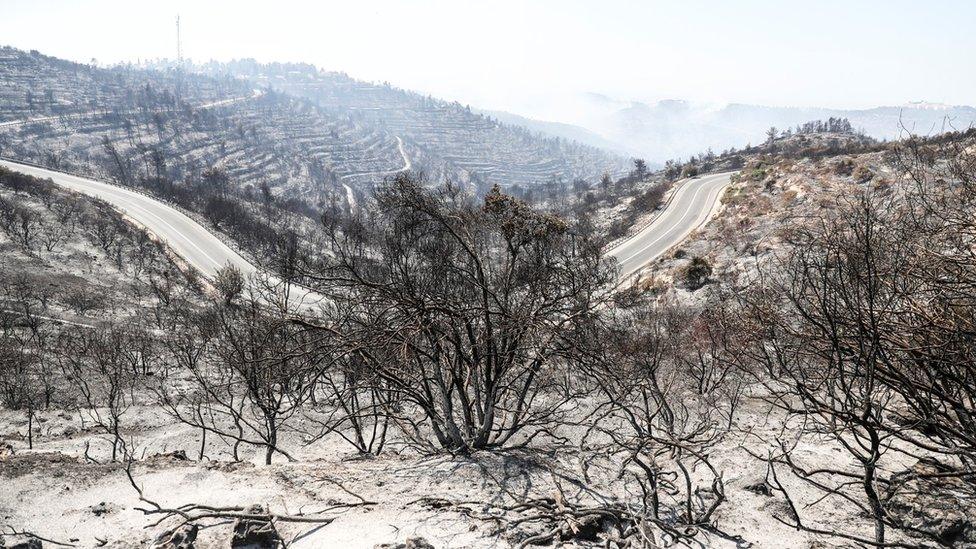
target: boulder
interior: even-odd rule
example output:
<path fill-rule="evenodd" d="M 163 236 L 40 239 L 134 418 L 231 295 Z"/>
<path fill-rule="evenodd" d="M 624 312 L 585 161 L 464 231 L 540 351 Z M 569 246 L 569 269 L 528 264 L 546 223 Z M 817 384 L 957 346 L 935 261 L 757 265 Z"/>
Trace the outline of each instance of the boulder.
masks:
<path fill-rule="evenodd" d="M 271 521 L 270 518 L 238 519 L 235 523 L 231 545 L 231 549 L 277 549 L 284 546 L 281 538 Z M 245 514 L 252 515 L 269 516 L 267 511 L 262 505 L 252 505 L 245 510 Z"/>
<path fill-rule="evenodd" d="M 930 533 L 946 544 L 958 547 L 976 547 L 976 486 L 960 477 L 952 475 L 952 470 L 932 460 L 921 460 L 908 470 L 894 475 L 890 487 L 885 495 L 887 509 L 891 517 L 906 526 Z"/>
<path fill-rule="evenodd" d="M 195 541 L 197 537 L 199 528 L 194 524 L 187 524 L 179 527 L 174 530 L 167 530 L 158 536 L 150 547 L 153 549 L 195 549 Z"/>

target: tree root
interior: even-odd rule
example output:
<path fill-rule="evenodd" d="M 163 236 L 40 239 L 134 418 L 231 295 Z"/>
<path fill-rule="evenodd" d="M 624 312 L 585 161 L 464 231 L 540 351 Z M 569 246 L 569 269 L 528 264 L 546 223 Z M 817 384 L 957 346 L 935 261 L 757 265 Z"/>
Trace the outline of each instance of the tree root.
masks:
<path fill-rule="evenodd" d="M 5 536 L 21 536 L 36 539 L 36 540 L 54 545 L 65 547 L 77 547 L 73 543 L 63 542 L 43 537 L 30 531 L 16 529 L 11 526 L 5 526 L 5 531 L 0 531 L 0 547 L 2 547 L 2 538 Z"/>
<path fill-rule="evenodd" d="M 158 520 L 146 526 L 146 528 L 156 527 L 171 518 L 181 519 L 175 528 L 185 525 L 212 519 L 232 519 L 276 522 L 309 523 L 320 525 L 326 525 L 336 520 L 337 516 L 317 516 L 321 514 L 344 509 L 373 506 L 375 502 L 363 500 L 358 502 L 335 504 L 312 513 L 284 514 L 270 512 L 264 513 L 248 512 L 249 506 L 228 506 L 220 507 L 191 503 L 175 507 L 165 507 L 146 497 L 142 489 L 136 482 L 131 470 L 131 461 L 125 471 L 131 485 L 137 493 L 140 500 L 149 507 L 134 507 L 146 515 L 162 515 Z"/>
<path fill-rule="evenodd" d="M 542 524 L 542 532 L 526 537 L 519 542 L 520 549 L 535 545 L 544 545 L 562 541 L 590 541 L 596 543 L 602 542 L 605 547 L 652 548 L 690 541 L 704 531 L 734 539 L 716 530 L 711 524 L 679 524 L 651 517 L 623 504 L 583 505 L 568 502 L 558 493 L 556 498 L 541 498 L 531 499 L 509 505 L 486 505 L 476 502 L 452 502 L 438 498 L 422 498 L 414 502 L 427 505 L 435 509 L 449 509 L 479 520 L 495 522 L 499 525 L 489 534 L 496 536 L 511 531 L 514 527 L 530 523 Z"/>

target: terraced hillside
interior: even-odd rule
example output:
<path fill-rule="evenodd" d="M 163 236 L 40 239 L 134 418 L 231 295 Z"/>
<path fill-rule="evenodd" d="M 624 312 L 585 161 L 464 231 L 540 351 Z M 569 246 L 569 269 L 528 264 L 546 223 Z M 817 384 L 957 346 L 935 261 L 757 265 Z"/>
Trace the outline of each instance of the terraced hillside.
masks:
<path fill-rule="evenodd" d="M 603 150 L 559 138 L 547 137 L 518 126 L 505 124 L 484 115 L 475 113 L 468 107 L 395 88 L 387 84 L 373 84 L 355 80 L 342 73 L 320 71 L 309 64 L 275 64 L 263 65 L 248 61 L 223 64 L 210 64 L 200 68 L 210 75 L 233 75 L 246 78 L 258 85 L 312 100 L 317 105 L 341 116 L 348 116 L 357 122 L 400 137 L 423 158 L 422 169 L 435 176 L 446 175 L 456 179 L 481 183 L 508 185 L 536 185 L 555 178 L 570 181 L 580 178 L 595 182 L 605 172 L 617 174 L 625 172 L 626 160 Z"/>
<path fill-rule="evenodd" d="M 45 119 L 104 110 L 118 111 L 171 109 L 178 108 L 182 103 L 201 104 L 246 94 L 251 92 L 245 83 L 233 78 L 183 78 L 179 72 L 172 70 L 150 71 L 128 67 L 119 67 L 107 70 L 43 55 L 35 51 L 27 52 L 7 47 L 0 47 L 0 123 L 33 119 Z"/>
<path fill-rule="evenodd" d="M 337 201 L 352 205 L 382 178 L 408 168 L 425 172 L 433 182 L 448 178 L 484 189 L 491 184 L 530 186 L 553 180 L 596 179 L 606 171 L 620 173 L 625 161 L 600 150 L 559 139 L 544 138 L 516 126 L 505 125 L 457 105 L 382 86 L 366 84 L 335 73 L 324 73 L 305 65 L 259 65 L 249 62 L 207 66 L 185 71 L 172 66 L 99 68 L 5 47 L 0 53 L 0 155 L 107 178 L 129 185 L 154 180 L 198 182 L 208 168 L 219 168 L 236 188 L 253 193 L 268 191 L 275 197 L 301 199 L 313 206 Z"/>
<path fill-rule="evenodd" d="M 408 149 L 392 134 L 358 122 L 351 116 L 332 113 L 285 95 L 254 90 L 248 82 L 231 77 L 210 77 L 168 69 L 154 70 L 130 68 L 101 69 L 7 48 L 0 58 L 0 153 L 9 158 L 111 178 L 127 185 L 155 178 L 170 181 L 198 180 L 207 168 L 220 168 L 228 177 L 228 182 L 244 190 L 268 187 L 276 196 L 305 198 L 313 203 L 335 197 L 354 201 L 353 188 L 363 188 L 384 175 L 401 170 L 408 164 Z M 38 90 L 49 90 L 41 95 L 55 101 L 46 103 L 34 99 Z"/>

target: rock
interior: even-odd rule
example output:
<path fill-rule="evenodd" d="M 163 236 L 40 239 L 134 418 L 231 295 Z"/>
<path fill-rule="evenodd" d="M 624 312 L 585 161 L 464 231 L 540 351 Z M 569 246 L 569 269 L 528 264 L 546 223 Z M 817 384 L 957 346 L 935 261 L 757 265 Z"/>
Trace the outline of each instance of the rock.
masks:
<path fill-rule="evenodd" d="M 89 507 L 90 512 L 97 517 L 101 517 L 102 516 L 110 513 L 116 510 L 118 506 L 104 502 L 100 502 L 100 503 Z"/>
<path fill-rule="evenodd" d="M 151 545 L 151 549 L 195 549 L 195 541 L 197 537 L 199 528 L 194 524 L 187 524 L 179 527 L 174 530 L 167 530 L 158 536 Z"/>
<path fill-rule="evenodd" d="M 34 537 L 29 535 L 0 535 L 0 549 L 42 549 L 43 545 L 41 541 Z"/>
<path fill-rule="evenodd" d="M 894 475 L 889 489 L 885 495 L 888 512 L 896 520 L 907 526 L 931 533 L 947 545 L 960 546 L 976 546 L 976 489 L 969 483 L 956 476 L 951 476 L 952 470 L 934 461 L 921 460 L 908 470 Z"/>
<path fill-rule="evenodd" d="M 414 538 L 408 538 L 405 542 L 397 543 L 392 543 L 378 544 L 374 546 L 374 549 L 435 549 L 433 545 L 428 542 L 424 537 L 416 537 Z"/>
<path fill-rule="evenodd" d="M 281 538 L 270 519 L 238 519 L 235 523 L 231 545 L 231 549 L 277 549 L 284 546 Z M 269 512 L 260 505 L 252 505 L 245 510 L 246 514 L 267 516 Z"/>
<path fill-rule="evenodd" d="M 750 484 L 743 487 L 744 490 L 760 495 L 767 496 L 772 496 L 772 489 L 770 485 L 765 480 L 761 480 Z"/>
<path fill-rule="evenodd" d="M 177 451 L 161 453 L 157 453 L 151 456 L 148 461 L 159 462 L 185 461 L 189 461 L 186 452 L 184 450 L 177 450 Z"/>
<path fill-rule="evenodd" d="M 430 509 L 434 509 L 434 510 L 451 507 L 454 504 L 450 501 L 442 498 L 426 497 L 422 497 L 418 502 L 422 505 Z"/>

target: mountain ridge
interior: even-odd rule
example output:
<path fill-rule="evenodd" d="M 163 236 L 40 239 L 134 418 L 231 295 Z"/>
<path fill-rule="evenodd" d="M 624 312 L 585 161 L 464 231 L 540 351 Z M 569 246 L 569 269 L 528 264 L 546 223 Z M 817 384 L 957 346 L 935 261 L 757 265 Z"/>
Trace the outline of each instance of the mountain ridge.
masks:
<path fill-rule="evenodd" d="M 900 105 L 886 105 L 857 109 L 849 109 L 809 106 L 770 106 L 736 102 L 719 105 L 698 103 L 681 99 L 666 99 L 653 102 L 617 99 L 604 94 L 585 92 L 570 98 L 564 111 L 574 113 L 559 122 L 592 134 L 607 147 L 656 163 L 697 154 L 708 149 L 721 150 L 744 147 L 764 140 L 766 132 L 771 126 L 784 130 L 812 120 L 847 117 L 853 126 L 873 138 L 884 140 L 896 139 L 909 133 L 925 135 L 951 130 L 962 130 L 976 124 L 976 107 L 965 105 L 948 105 L 923 101 L 913 101 Z M 531 116 L 507 113 L 511 116 L 535 119 L 540 128 L 555 123 L 551 116 Z"/>

